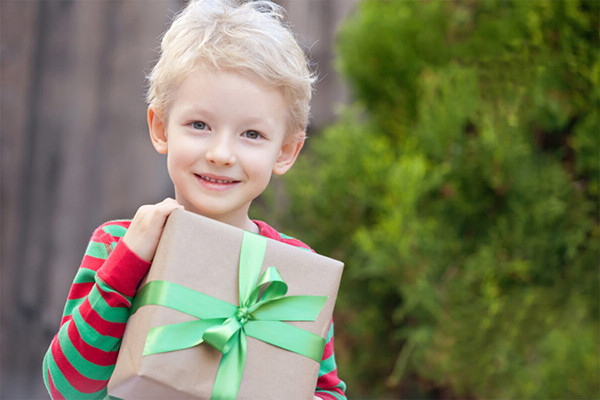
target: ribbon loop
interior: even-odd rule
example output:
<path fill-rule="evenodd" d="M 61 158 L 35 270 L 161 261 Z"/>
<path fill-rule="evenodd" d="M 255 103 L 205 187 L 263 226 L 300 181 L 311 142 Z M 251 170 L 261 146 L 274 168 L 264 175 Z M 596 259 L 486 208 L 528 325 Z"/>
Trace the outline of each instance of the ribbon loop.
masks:
<path fill-rule="evenodd" d="M 265 290 L 260 300 L 263 302 L 282 297 L 286 295 L 288 289 L 287 285 L 275 267 L 268 267 L 265 271 L 261 277 L 261 279 L 258 284 L 259 288 L 266 284 Z"/>
<path fill-rule="evenodd" d="M 204 342 L 203 336 L 205 331 L 212 326 L 222 324 L 224 319 L 206 319 L 204 320 L 197 320 L 170 325 L 155 327 L 150 329 L 146 341 L 143 353 L 144 356 L 154 354 L 185 349 L 198 345 Z"/>

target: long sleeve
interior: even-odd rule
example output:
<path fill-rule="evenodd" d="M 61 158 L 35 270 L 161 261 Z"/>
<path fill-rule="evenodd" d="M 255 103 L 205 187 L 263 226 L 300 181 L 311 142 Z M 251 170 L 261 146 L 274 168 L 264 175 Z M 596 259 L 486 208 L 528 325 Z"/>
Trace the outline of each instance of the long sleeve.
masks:
<path fill-rule="evenodd" d="M 332 321 L 326 340 L 326 343 L 323 356 L 320 367 L 315 396 L 327 400 L 341 400 L 346 399 L 345 393 L 346 387 L 345 383 L 338 377 L 334 351 L 334 326 Z"/>
<path fill-rule="evenodd" d="M 139 258 L 120 240 L 129 225 L 129 221 L 115 221 L 101 226 L 94 232 L 72 286 L 64 310 L 59 331 L 54 337 L 44 358 L 43 367 L 44 382 L 52 399 L 101 399 L 106 397 L 106 386 L 114 368 L 119 348 L 129 314 L 129 307 L 137 286 L 149 268 L 150 264 Z"/>

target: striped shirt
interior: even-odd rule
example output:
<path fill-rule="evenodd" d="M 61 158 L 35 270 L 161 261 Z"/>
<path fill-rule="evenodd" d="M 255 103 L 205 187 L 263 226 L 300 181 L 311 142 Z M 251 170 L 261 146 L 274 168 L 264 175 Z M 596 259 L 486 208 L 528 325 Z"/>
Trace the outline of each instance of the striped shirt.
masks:
<path fill-rule="evenodd" d="M 141 259 L 121 241 L 131 221 L 119 220 L 105 223 L 94 231 L 69 293 L 58 333 L 54 336 L 43 362 L 43 378 L 52 399 L 108 399 L 106 386 L 114 369 L 129 313 L 129 309 L 138 285 L 150 267 L 150 263 Z M 327 337 L 314 395 L 323 399 L 345 399 L 345 383 L 338 378 L 334 352 L 333 325 L 332 321 Z M 264 222 L 255 220 L 263 236 L 295 246 L 311 249 L 299 240 L 281 234 Z"/>

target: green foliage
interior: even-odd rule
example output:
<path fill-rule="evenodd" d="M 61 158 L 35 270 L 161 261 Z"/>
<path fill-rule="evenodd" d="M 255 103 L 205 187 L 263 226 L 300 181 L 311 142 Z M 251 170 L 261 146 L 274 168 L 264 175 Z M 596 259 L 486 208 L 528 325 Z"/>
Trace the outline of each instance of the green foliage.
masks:
<path fill-rule="evenodd" d="M 599 178 L 599 3 L 595 1 L 364 1 L 339 36 L 339 68 L 348 79 L 357 100 L 335 123 L 311 139 L 310 148 L 285 180 L 291 211 L 285 225 L 319 252 L 344 260 L 347 264 L 337 308 L 336 352 L 340 370 L 352 396 L 515 398 L 597 398 L 599 393 L 599 217 L 598 212 Z"/>

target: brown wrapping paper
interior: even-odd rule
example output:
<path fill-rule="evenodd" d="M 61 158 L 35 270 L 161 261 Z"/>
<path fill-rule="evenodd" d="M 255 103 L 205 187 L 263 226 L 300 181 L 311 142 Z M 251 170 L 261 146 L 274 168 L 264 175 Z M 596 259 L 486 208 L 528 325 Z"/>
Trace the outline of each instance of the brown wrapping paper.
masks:
<path fill-rule="evenodd" d="M 115 369 L 108 385 L 108 394 L 124 399 L 209 399 L 222 354 L 206 343 L 189 349 L 166 353 L 141 356 L 147 333 L 153 327 L 193 320 L 193 317 L 165 307 L 150 305 L 141 308 L 129 318 Z M 184 211 L 174 211 L 168 219 L 151 268 L 142 285 L 151 280 L 165 280 L 182 285 L 238 306 L 238 263 L 243 230 Z M 237 399 L 312 399 L 320 365 L 313 360 L 252 338 L 248 337 L 247 360 Z M 315 322 L 287 322 L 325 338 L 328 332 L 343 268 L 341 262 L 273 240 L 269 239 L 262 269 L 275 265 L 288 286 L 288 295 L 325 295 L 329 298 Z"/>

